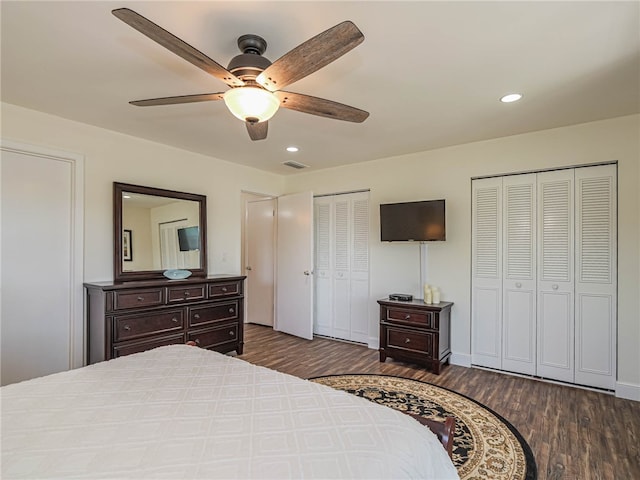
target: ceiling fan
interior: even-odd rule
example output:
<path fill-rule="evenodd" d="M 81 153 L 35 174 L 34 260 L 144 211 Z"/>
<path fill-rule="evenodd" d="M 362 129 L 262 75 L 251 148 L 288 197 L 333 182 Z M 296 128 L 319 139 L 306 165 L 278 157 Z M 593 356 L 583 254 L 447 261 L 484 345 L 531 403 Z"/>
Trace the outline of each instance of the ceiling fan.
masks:
<path fill-rule="evenodd" d="M 359 123 L 364 121 L 369 116 L 368 112 L 330 100 L 282 90 L 286 86 L 303 78 L 337 59 L 364 41 L 364 36 L 352 22 L 345 21 L 321 33 L 301 44 L 272 63 L 262 55 L 267 47 L 266 41 L 258 35 L 242 35 L 238 40 L 238 46 L 243 53 L 234 57 L 225 68 L 201 52 L 169 32 L 129 8 L 121 8 L 111 11 L 116 17 L 172 52 L 232 87 L 225 92 L 209 93 L 168 97 L 131 101 L 132 106 L 152 106 L 223 100 L 231 112 L 245 124 L 251 140 L 265 139 L 268 131 L 268 121 L 280 107 L 329 118 Z"/>

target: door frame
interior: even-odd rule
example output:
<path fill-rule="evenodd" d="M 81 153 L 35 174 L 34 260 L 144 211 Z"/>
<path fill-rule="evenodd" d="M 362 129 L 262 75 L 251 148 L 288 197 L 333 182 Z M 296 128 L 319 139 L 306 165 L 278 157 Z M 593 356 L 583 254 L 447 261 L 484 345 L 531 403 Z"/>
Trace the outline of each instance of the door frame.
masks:
<path fill-rule="evenodd" d="M 70 249 L 72 262 L 70 266 L 71 283 L 69 291 L 69 299 L 71 315 L 69 319 L 69 369 L 78 368 L 86 365 L 86 342 L 83 277 L 84 273 L 84 155 L 38 146 L 21 143 L 0 138 L 0 152 L 10 152 L 30 156 L 41 157 L 70 164 L 72 175 L 71 182 L 72 186 L 71 197 L 72 210 L 71 215 L 72 232 Z M 0 305 L 2 300 L 0 295 Z"/>

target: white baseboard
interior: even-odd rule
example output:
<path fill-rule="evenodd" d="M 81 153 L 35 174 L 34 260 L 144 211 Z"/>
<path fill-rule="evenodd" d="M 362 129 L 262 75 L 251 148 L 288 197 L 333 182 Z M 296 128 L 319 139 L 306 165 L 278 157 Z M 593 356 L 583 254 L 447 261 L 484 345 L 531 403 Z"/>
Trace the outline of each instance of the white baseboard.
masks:
<path fill-rule="evenodd" d="M 376 337 L 369 337 L 368 346 L 368 348 L 376 350 L 380 349 L 379 348 L 379 339 Z"/>
<path fill-rule="evenodd" d="M 640 385 L 620 382 L 616 382 L 615 391 L 615 396 L 619 398 L 627 399 L 636 401 L 640 401 Z"/>
<path fill-rule="evenodd" d="M 470 368 L 471 366 L 471 354 L 467 354 L 452 352 L 450 359 L 450 364 Z"/>

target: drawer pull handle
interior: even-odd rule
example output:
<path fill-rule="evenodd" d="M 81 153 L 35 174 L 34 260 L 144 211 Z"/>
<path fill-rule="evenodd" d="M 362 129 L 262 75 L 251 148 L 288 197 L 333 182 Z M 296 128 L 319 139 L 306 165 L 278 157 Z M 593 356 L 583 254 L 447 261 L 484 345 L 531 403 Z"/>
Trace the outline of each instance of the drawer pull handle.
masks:
<path fill-rule="evenodd" d="M 187 297 L 191 294 L 187 291 L 185 291 L 184 294 L 185 297 Z"/>
<path fill-rule="evenodd" d="M 123 329 L 126 331 L 130 331 L 131 329 L 132 328 L 128 325 L 124 325 Z"/>
<path fill-rule="evenodd" d="M 236 335 L 235 334 L 235 333 L 232 329 L 230 332 L 229 330 L 229 335 L 232 336 Z"/>
<path fill-rule="evenodd" d="M 200 319 L 200 315 L 196 313 L 195 315 L 194 313 L 194 319 Z"/>
<path fill-rule="evenodd" d="M 405 344 L 406 344 L 410 343 L 410 339 L 408 338 L 405 339 Z"/>
<path fill-rule="evenodd" d="M 139 301 L 143 301 L 144 299 L 144 297 L 140 296 L 138 296 L 137 299 Z"/>
<path fill-rule="evenodd" d="M 224 292 L 227 292 L 227 287 L 223 287 L 220 289 Z"/>
<path fill-rule="evenodd" d="M 171 322 L 178 323 L 178 319 L 175 317 L 173 317 L 172 320 L 173 321 Z"/>
<path fill-rule="evenodd" d="M 233 314 L 235 311 L 233 307 L 229 308 L 229 313 Z"/>
<path fill-rule="evenodd" d="M 406 315 L 405 316 L 405 320 L 408 320 L 412 317 L 410 316 L 412 315 L 408 314 Z"/>
<path fill-rule="evenodd" d="M 200 341 L 198 337 L 196 340 L 195 338 L 195 341 L 196 345 L 200 345 Z"/>

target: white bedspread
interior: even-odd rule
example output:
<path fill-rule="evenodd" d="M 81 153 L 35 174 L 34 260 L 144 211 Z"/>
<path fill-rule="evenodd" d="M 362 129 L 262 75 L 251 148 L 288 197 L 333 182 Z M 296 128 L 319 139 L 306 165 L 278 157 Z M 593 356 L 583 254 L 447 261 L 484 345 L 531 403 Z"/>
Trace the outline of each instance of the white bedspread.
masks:
<path fill-rule="evenodd" d="M 459 477 L 439 441 L 428 429 L 406 415 L 349 394 L 210 351 L 176 344 L 78 369 L 3 387 L 1 391 L 2 478 L 93 478 L 175 478 L 417 478 L 452 479 Z"/>

